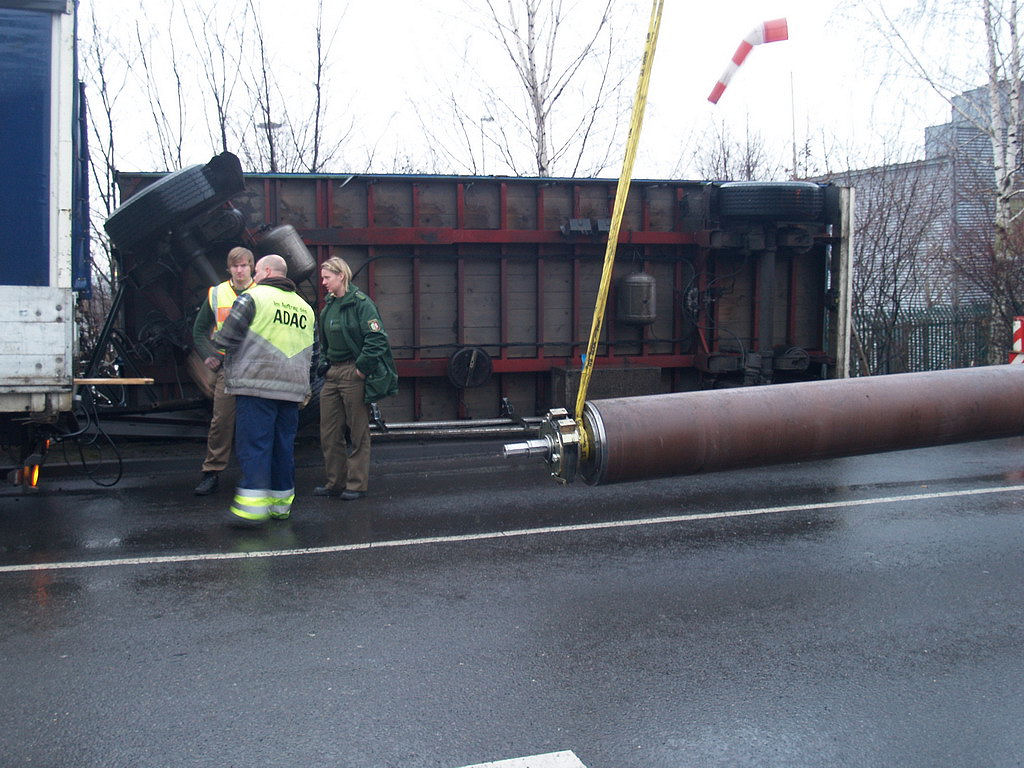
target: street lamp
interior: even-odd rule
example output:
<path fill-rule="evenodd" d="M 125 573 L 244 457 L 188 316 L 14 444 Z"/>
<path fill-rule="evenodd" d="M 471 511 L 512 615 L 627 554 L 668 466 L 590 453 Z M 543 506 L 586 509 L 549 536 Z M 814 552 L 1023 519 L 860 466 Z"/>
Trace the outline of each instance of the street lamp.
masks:
<path fill-rule="evenodd" d="M 484 142 L 484 122 L 494 122 L 494 118 L 489 115 L 479 118 L 480 132 L 481 156 L 481 175 L 485 175 L 486 171 L 486 156 Z"/>
<path fill-rule="evenodd" d="M 275 140 L 273 132 L 283 127 L 284 124 L 268 120 L 256 125 L 261 129 L 266 132 L 266 137 L 269 153 L 269 164 L 271 173 L 276 173 L 278 169 L 276 155 Z"/>

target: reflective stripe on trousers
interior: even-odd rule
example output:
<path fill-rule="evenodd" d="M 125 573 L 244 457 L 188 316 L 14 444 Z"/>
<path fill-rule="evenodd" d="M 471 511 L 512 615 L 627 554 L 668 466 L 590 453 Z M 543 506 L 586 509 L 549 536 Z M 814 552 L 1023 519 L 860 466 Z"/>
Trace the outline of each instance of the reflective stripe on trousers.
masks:
<path fill-rule="evenodd" d="M 289 517 L 292 504 L 294 500 L 294 488 L 286 491 L 277 491 L 271 490 L 266 492 L 273 501 L 269 505 L 268 510 L 270 518 L 279 519 L 285 519 Z"/>
<path fill-rule="evenodd" d="M 290 515 L 291 506 L 294 500 L 294 488 L 286 491 L 262 490 L 255 490 L 238 488 L 230 508 L 232 514 L 250 521 L 264 521 L 270 518 L 285 519 Z"/>
<path fill-rule="evenodd" d="M 237 516 L 250 521 L 262 521 L 268 519 L 270 515 L 269 510 L 271 504 L 276 503 L 276 499 L 268 495 L 270 491 L 237 488 L 234 498 L 230 507 L 230 512 Z"/>

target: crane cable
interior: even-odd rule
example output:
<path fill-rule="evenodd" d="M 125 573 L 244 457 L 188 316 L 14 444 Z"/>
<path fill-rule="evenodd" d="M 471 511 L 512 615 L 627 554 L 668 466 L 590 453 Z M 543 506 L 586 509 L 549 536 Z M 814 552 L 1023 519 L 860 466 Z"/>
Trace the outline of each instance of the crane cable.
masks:
<path fill-rule="evenodd" d="M 591 329 L 581 374 L 574 415 L 579 437 L 580 458 L 589 457 L 589 442 L 582 419 L 586 396 L 598 348 L 617 247 L 620 227 L 632 177 L 632 172 L 640 135 L 646 103 L 648 89 L 664 4 L 664 0 L 653 0 L 652 11 L 626 145 L 626 152 L 618 182 L 608 237 L 601 280 L 595 306 Z"/>

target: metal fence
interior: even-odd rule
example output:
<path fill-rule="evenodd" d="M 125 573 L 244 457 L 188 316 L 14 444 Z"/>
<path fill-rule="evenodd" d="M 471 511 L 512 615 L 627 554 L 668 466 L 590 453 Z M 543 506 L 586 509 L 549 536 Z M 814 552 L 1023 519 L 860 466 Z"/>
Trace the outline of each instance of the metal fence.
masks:
<path fill-rule="evenodd" d="M 853 376 L 924 371 L 969 367 L 987 364 L 991 321 L 991 308 L 987 303 L 956 307 L 938 307 L 899 313 L 895 318 L 873 313 L 854 313 L 854 337 L 851 370 Z"/>

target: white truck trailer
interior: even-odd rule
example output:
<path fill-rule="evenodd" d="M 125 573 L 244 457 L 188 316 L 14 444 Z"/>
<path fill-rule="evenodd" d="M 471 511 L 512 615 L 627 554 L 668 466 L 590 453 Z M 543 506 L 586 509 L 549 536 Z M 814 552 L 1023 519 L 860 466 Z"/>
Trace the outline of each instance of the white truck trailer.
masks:
<path fill-rule="evenodd" d="M 0 339 L 0 435 L 17 464 L 19 480 L 33 485 L 37 474 L 44 424 L 51 424 L 72 407 L 74 346 L 76 341 L 74 290 L 87 288 L 85 210 L 79 162 L 83 154 L 76 62 L 75 7 L 74 0 L 0 0 L 0 103 L 4 108 L 0 127 Z M 76 285 L 73 264 L 78 256 L 82 283 Z"/>

